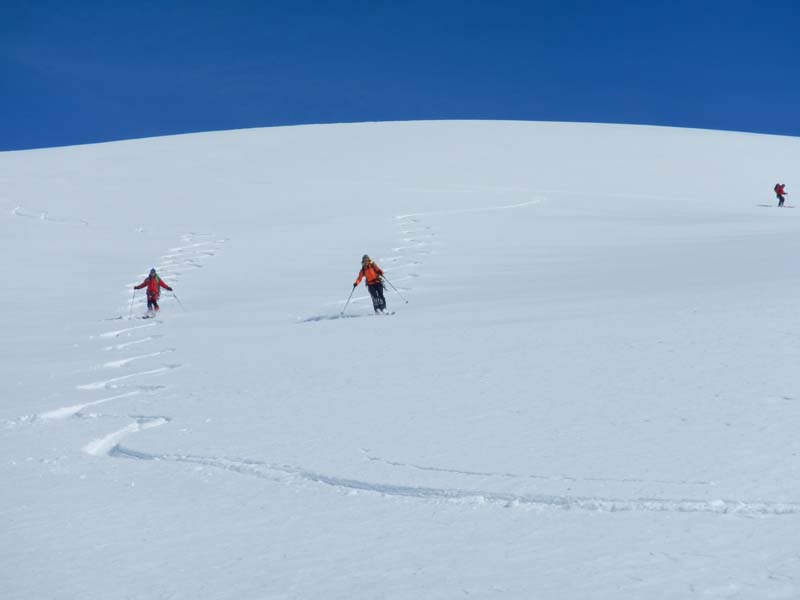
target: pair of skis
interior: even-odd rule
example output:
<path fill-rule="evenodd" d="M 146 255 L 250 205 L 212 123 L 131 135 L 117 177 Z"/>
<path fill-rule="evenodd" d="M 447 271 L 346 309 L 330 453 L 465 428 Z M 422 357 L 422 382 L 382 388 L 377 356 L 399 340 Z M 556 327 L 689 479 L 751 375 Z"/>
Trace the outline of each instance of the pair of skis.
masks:
<path fill-rule="evenodd" d="M 391 287 L 406 304 L 408 304 L 408 300 L 404 298 L 393 284 L 384 276 L 380 279 L 383 281 L 386 281 Z M 340 314 L 340 317 L 343 317 L 355 290 L 357 286 L 353 286 L 353 287 L 344 307 Z M 394 314 L 394 312 L 388 313 L 377 313 L 375 314 Z"/>
<path fill-rule="evenodd" d="M 131 303 L 129 315 L 129 319 L 133 318 L 132 317 L 133 306 L 136 292 L 136 289 L 134 289 Z M 180 301 L 174 291 L 170 290 L 173 296 L 176 300 L 183 311 L 185 312 L 185 308 Z M 153 318 L 148 316 L 144 316 L 141 318 Z"/>

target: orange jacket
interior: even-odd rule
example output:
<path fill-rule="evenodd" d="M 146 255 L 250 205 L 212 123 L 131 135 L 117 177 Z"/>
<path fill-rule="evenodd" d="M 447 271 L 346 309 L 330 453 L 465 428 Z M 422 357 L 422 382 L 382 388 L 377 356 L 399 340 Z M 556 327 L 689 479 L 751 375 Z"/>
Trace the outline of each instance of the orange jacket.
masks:
<path fill-rule="evenodd" d="M 368 265 L 360 270 L 357 280 L 355 282 L 356 287 L 361 282 L 362 278 L 366 277 L 366 285 L 373 285 L 380 282 L 380 278 L 384 273 L 382 269 L 377 264 L 372 261 Z"/>
<path fill-rule="evenodd" d="M 150 298 L 154 298 L 157 300 L 160 296 L 160 288 L 163 288 L 172 291 L 172 287 L 168 286 L 158 275 L 152 277 L 148 276 L 142 283 L 134 287 L 134 289 L 141 289 L 147 286 L 147 296 Z"/>

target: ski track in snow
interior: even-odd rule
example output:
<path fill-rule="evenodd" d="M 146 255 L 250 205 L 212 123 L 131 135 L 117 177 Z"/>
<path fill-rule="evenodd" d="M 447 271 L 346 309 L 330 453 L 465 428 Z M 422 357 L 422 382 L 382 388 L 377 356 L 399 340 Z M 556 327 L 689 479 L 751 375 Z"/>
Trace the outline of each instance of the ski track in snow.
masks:
<path fill-rule="evenodd" d="M 114 345 L 102 348 L 106 351 L 121 350 L 131 346 L 149 342 L 153 340 L 160 338 L 164 336 L 156 334 L 158 335 L 153 335 Z"/>
<path fill-rule="evenodd" d="M 434 254 L 433 248 L 440 243 L 434 230 L 422 221 L 422 217 L 490 212 L 528 207 L 542 202 L 544 198 L 536 198 L 523 202 L 507 205 L 445 210 L 441 211 L 413 213 L 395 216 L 394 219 L 399 229 L 398 237 L 403 244 L 392 248 L 392 254 L 376 258 L 376 262 L 383 267 L 386 272 L 393 275 L 387 278 L 387 282 L 391 282 L 402 293 L 414 289 L 409 283 L 423 276 L 418 271 L 428 257 Z M 367 312 L 371 298 L 367 292 L 351 298 L 350 305 L 368 304 L 365 312 L 345 314 L 341 310 L 347 305 L 345 300 L 335 302 L 338 309 L 334 312 L 326 312 L 305 317 L 298 317 L 297 322 L 302 324 L 370 316 L 374 316 L 374 312 Z M 395 299 L 386 302 L 403 302 L 394 292 L 391 285 L 386 285 L 384 294 Z M 530 189 L 516 189 L 512 191 L 530 194 Z"/>
<path fill-rule="evenodd" d="M 83 447 L 83 451 L 91 455 L 97 456 L 108 455 L 111 449 L 115 447 L 125 437 L 133 433 L 147 429 L 163 425 L 170 422 L 170 418 L 158 416 L 136 416 L 134 422 L 112 433 L 88 443 Z"/>
<path fill-rule="evenodd" d="M 158 356 L 169 353 L 174 352 L 175 348 L 170 348 L 160 351 L 127 358 L 108 362 L 103 365 L 104 368 L 118 368 L 126 366 L 132 362 L 135 361 Z"/>
<path fill-rule="evenodd" d="M 38 211 L 37 213 L 27 212 L 22 205 L 18 205 L 10 212 L 13 216 L 46 222 L 67 225 L 73 225 L 88 226 L 89 222 L 83 219 L 69 219 L 57 217 L 52 217 L 49 215 L 49 211 Z"/>
<path fill-rule="evenodd" d="M 114 338 L 118 337 L 123 334 L 128 334 L 136 330 L 154 327 L 158 325 L 158 323 L 153 323 L 143 324 L 113 331 L 102 333 L 98 336 L 101 338 Z"/>
<path fill-rule="evenodd" d="M 87 407 L 101 404 L 119 399 L 141 394 L 140 390 L 135 390 L 95 401 L 55 409 L 38 415 L 38 418 L 46 420 L 53 419 L 63 419 L 75 416 L 81 413 Z"/>
<path fill-rule="evenodd" d="M 521 474 L 505 472 L 484 472 L 431 466 L 427 466 L 388 460 L 370 454 L 369 450 L 363 449 L 362 452 L 367 460 L 389 466 L 425 471 L 446 473 L 466 476 L 481 477 L 492 477 L 510 479 L 532 479 L 550 481 L 579 482 L 603 482 L 626 483 L 657 484 L 689 486 L 712 486 L 716 484 L 712 481 L 694 480 L 676 480 L 629 478 L 592 477 L 581 477 L 564 474 L 549 475 L 537 474 Z"/>
<path fill-rule="evenodd" d="M 170 386 L 166 385 L 139 383 L 142 378 L 164 375 L 183 366 L 180 364 L 164 364 L 153 368 L 140 370 L 115 377 L 77 385 L 75 389 L 85 392 L 104 390 L 122 392 L 101 399 L 64 406 L 36 415 L 16 419 L 20 423 L 33 423 L 87 416 L 82 413 L 87 408 L 144 394 L 159 394 Z M 215 235 L 190 232 L 180 237 L 181 245 L 170 249 L 157 263 L 157 270 L 173 283 L 177 283 L 183 271 L 203 267 L 202 261 L 214 256 L 226 240 Z M 160 333 L 152 334 L 152 329 L 162 327 L 164 323 L 161 319 L 154 319 L 147 323 L 128 326 L 105 332 L 91 338 L 105 340 L 122 338 L 126 341 L 102 347 L 103 352 L 122 352 L 131 347 L 159 342 L 165 335 Z M 82 447 L 85 453 L 96 456 L 105 455 L 124 438 L 134 433 L 169 423 L 171 419 L 165 416 L 151 416 L 131 415 L 133 422 L 118 430 L 87 443 Z M 176 348 L 168 347 L 144 353 L 140 353 L 101 363 L 100 368 L 125 369 L 131 362 L 157 358 L 163 355 L 177 352 Z M 134 283 L 126 284 L 124 293 L 125 303 L 121 308 L 122 315 L 105 320 L 127 320 L 129 312 L 136 311 L 138 316 L 145 309 L 146 299 L 140 296 L 132 304 L 129 291 Z M 32 217 L 18 207 L 13 214 L 23 217 Z M 113 416 L 100 413 L 88 416 L 95 417 Z"/>
<path fill-rule="evenodd" d="M 161 374 L 173 369 L 180 368 L 180 364 L 172 364 L 154 369 L 134 373 L 106 380 L 83 384 L 76 386 L 77 389 L 82 390 L 114 389 L 118 387 L 119 382 L 134 378 L 141 377 L 147 375 Z"/>
<path fill-rule="evenodd" d="M 438 216 L 488 212 L 520 208 L 541 203 L 544 198 L 536 198 L 524 202 L 507 205 L 473 208 L 455 209 L 427 212 L 413 213 L 397 216 L 396 219 L 401 220 L 427 216 Z M 528 193 L 528 190 L 519 190 Z"/>
<path fill-rule="evenodd" d="M 151 454 L 124 447 L 117 443 L 105 443 L 108 456 L 138 460 L 189 463 L 254 477 L 289 485 L 306 484 L 310 483 L 333 488 L 341 492 L 350 493 L 365 492 L 392 498 L 408 498 L 419 500 L 501 505 L 505 507 L 522 507 L 603 512 L 689 512 L 723 514 L 733 514 L 743 516 L 766 516 L 796 514 L 800 513 L 800 503 L 759 501 L 640 498 L 633 499 L 563 495 L 498 493 L 493 491 L 390 484 L 336 477 L 288 465 L 279 465 L 255 460 L 189 455 Z M 127 433 L 117 432 L 120 438 Z"/>

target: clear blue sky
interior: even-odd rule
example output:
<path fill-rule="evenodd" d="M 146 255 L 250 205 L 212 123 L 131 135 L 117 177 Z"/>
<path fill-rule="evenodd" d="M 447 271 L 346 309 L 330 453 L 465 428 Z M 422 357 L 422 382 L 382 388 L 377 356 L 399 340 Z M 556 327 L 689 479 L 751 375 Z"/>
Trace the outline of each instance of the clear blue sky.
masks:
<path fill-rule="evenodd" d="M 796 1 L 611 0 L 601 1 L 344 0 L 224 1 L 95 1 L 3 0 L 0 21 L 0 151 L 232 128 L 330 122 L 423 119 L 509 119 L 640 123 L 800 135 L 800 3 Z"/>

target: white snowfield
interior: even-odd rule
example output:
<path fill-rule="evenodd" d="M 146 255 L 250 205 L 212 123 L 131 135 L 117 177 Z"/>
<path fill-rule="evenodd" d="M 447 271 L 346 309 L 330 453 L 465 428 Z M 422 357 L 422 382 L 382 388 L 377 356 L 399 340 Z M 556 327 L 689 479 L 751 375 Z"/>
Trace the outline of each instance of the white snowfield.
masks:
<path fill-rule="evenodd" d="M 790 206 L 800 194 L 800 138 L 613 125 L 511 122 L 409 122 L 256 129 L 0 154 L 0 235 L 3 286 L 0 362 L 0 598 L 8 599 L 418 599 L 487 598 L 554 599 L 799 598 L 800 574 L 800 209 L 777 208 L 772 185 L 785 182 Z M 365 252 L 374 258 L 405 300 L 387 286 L 389 316 L 374 316 L 363 283 L 340 318 Z M 144 321 L 144 293 L 131 290 L 154 266 L 179 298 L 164 290 L 159 318 Z"/>

